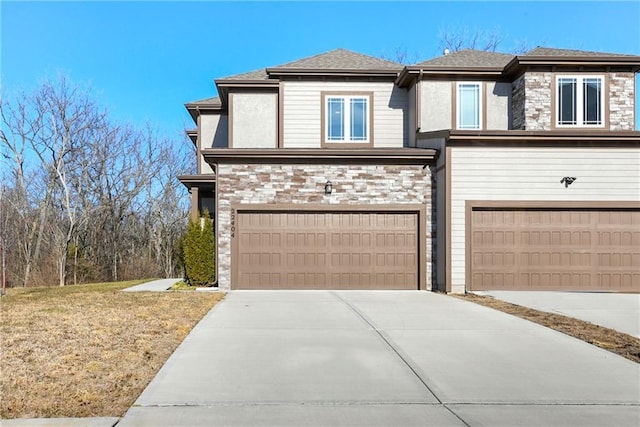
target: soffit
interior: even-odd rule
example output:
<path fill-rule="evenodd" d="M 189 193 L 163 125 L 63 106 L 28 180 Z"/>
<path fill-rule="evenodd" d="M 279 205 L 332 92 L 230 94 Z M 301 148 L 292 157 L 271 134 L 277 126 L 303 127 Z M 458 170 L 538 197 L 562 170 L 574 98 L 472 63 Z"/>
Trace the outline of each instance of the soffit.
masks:
<path fill-rule="evenodd" d="M 206 149 L 200 150 L 204 158 L 208 163 L 254 163 L 258 164 L 279 163 L 320 164 L 427 164 L 437 157 L 437 151 L 429 149 L 409 148 L 389 149 L 372 149 Z"/>

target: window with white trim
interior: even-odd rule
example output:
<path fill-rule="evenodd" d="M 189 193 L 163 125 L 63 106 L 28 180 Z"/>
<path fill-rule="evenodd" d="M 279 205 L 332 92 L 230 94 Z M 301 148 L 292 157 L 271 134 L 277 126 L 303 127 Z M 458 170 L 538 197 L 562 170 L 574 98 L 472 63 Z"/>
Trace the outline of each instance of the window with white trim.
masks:
<path fill-rule="evenodd" d="M 459 82 L 457 85 L 457 129 L 465 130 L 466 129 L 480 129 L 482 113 L 481 108 L 481 99 L 482 95 L 481 90 L 481 84 L 477 82 Z"/>
<path fill-rule="evenodd" d="M 556 82 L 557 93 L 556 102 L 556 125 L 559 127 L 586 127 L 591 126 L 598 127 L 603 126 L 603 108 L 604 104 L 603 95 L 603 82 L 604 80 L 602 76 L 558 76 Z"/>
<path fill-rule="evenodd" d="M 326 95 L 325 100 L 325 141 L 328 143 L 369 143 L 370 139 L 370 96 L 366 95 Z"/>

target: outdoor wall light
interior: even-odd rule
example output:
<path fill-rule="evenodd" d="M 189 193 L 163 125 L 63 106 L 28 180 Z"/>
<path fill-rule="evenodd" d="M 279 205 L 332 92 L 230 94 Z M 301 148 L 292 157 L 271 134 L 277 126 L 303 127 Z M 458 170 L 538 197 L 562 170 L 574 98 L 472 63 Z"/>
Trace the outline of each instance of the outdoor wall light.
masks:
<path fill-rule="evenodd" d="M 565 187 L 566 188 L 574 182 L 577 178 L 575 177 L 570 177 L 566 176 L 568 177 L 563 177 L 560 181 L 560 183 L 564 183 Z"/>
<path fill-rule="evenodd" d="M 331 181 L 328 180 L 325 184 L 324 189 L 324 191 L 325 195 L 329 195 L 332 193 L 333 187 Z"/>

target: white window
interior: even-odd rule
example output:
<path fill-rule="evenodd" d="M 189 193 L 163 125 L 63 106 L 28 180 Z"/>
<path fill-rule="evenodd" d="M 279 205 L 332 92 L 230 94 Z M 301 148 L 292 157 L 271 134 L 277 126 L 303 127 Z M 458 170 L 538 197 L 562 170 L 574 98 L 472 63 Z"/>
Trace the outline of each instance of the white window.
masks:
<path fill-rule="evenodd" d="M 367 95 L 326 95 L 325 100 L 325 141 L 328 143 L 339 143 L 346 142 L 369 143 L 370 127 L 370 97 Z"/>
<path fill-rule="evenodd" d="M 569 126 L 603 126 L 603 76 L 558 76 L 556 83 L 557 88 L 556 111 L 556 125 L 560 127 Z"/>
<path fill-rule="evenodd" d="M 462 82 L 457 84 L 457 128 L 462 130 L 467 129 L 480 129 L 482 113 L 481 108 L 481 84 L 477 82 Z"/>

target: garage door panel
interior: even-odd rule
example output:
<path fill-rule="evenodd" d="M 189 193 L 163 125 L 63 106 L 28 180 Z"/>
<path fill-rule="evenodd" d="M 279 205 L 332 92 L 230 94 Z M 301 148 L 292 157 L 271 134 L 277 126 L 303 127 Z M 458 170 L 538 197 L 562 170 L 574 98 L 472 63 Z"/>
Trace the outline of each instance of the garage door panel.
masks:
<path fill-rule="evenodd" d="M 418 269 L 418 213 L 396 212 L 243 212 L 239 212 L 237 249 L 233 261 L 236 273 L 232 287 L 242 289 L 417 289 L 419 280 Z M 260 272 L 273 272 L 278 274 L 265 275 Z"/>
<path fill-rule="evenodd" d="M 640 292 L 640 211 L 631 209 L 625 210 L 505 210 L 472 210 L 470 225 L 470 270 L 470 290 L 488 290 L 495 289 L 514 290 L 519 289 L 542 290 L 596 290 Z"/>

